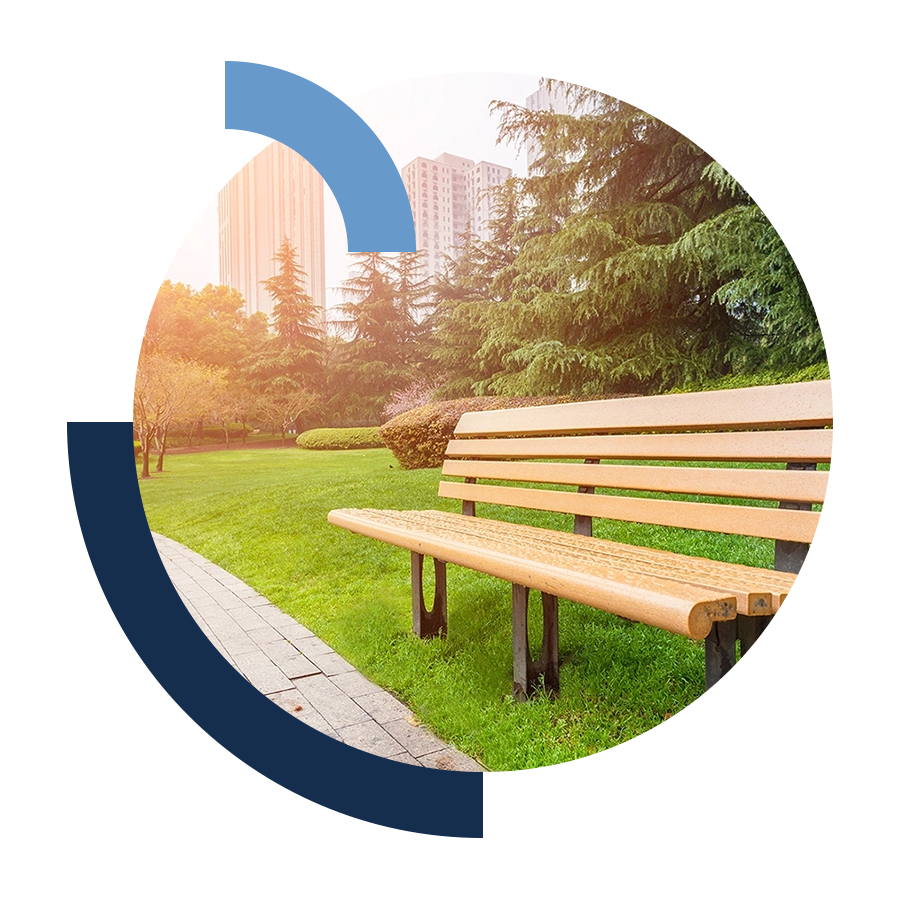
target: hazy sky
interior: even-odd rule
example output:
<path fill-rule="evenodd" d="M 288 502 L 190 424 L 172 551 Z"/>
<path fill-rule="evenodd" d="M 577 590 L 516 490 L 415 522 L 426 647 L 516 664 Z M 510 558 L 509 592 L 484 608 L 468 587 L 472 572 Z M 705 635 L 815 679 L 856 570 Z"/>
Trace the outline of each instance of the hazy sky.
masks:
<path fill-rule="evenodd" d="M 525 98 L 537 88 L 538 76 L 500 75 L 492 73 L 424 77 L 399 83 L 347 99 L 348 104 L 361 116 L 382 141 L 399 169 L 417 156 L 434 157 L 445 151 L 478 161 L 486 160 L 511 167 L 516 174 L 524 174 L 525 165 L 524 152 L 517 155 L 515 148 L 496 144 L 498 117 L 490 114 L 489 105 L 492 100 L 505 100 L 524 105 Z M 209 205 L 185 239 L 167 271 L 166 277 L 175 282 L 181 281 L 198 289 L 208 283 L 219 283 L 216 200 L 213 196 Z M 326 184 L 325 188 L 326 302 L 329 306 L 342 300 L 336 289 L 347 276 L 348 258 L 346 236 L 339 208 Z"/>

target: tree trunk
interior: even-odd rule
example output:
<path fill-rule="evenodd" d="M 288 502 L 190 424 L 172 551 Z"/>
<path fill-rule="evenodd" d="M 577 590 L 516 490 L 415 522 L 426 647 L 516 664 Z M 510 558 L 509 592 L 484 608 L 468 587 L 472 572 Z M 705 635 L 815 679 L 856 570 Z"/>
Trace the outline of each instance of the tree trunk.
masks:
<path fill-rule="evenodd" d="M 159 444 L 159 453 L 156 466 L 156 471 L 162 473 L 167 441 L 167 437 L 168 425 L 163 428 L 161 440 Z"/>
<path fill-rule="evenodd" d="M 149 430 L 141 433 L 142 456 L 142 468 L 141 479 L 151 478 L 149 471 L 149 459 L 152 433 Z"/>

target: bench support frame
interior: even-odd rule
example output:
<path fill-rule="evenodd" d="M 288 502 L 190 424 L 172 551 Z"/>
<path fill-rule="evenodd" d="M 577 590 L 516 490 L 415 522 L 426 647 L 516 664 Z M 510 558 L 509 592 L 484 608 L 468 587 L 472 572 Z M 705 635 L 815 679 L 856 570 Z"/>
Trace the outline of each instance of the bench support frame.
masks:
<path fill-rule="evenodd" d="M 522 585 L 512 584 L 513 666 L 513 696 L 520 701 L 529 699 L 541 686 L 549 694 L 556 697 L 559 693 L 559 652 L 558 597 L 542 591 L 543 632 L 540 656 L 536 661 L 531 658 L 528 637 L 528 604 L 530 589 Z"/>
<path fill-rule="evenodd" d="M 434 602 L 430 612 L 425 606 L 423 586 L 423 569 L 424 555 L 411 550 L 412 612 L 413 633 L 422 638 L 440 637 L 447 638 L 447 596 L 446 563 L 434 558 L 435 582 Z"/>
<path fill-rule="evenodd" d="M 593 533 L 593 519 L 591 516 L 575 514 L 573 533 L 580 535 L 591 537 Z M 581 485 L 577 489 L 577 493 L 592 494 L 596 493 L 594 487 Z M 600 459 L 586 459 L 585 464 L 589 465 L 593 464 L 595 465 L 600 463 Z"/>

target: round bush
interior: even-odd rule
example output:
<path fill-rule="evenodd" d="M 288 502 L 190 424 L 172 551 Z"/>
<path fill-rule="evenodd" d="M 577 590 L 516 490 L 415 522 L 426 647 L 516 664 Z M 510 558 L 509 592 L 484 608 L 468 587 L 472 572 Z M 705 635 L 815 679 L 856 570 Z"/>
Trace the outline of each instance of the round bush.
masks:
<path fill-rule="evenodd" d="M 563 397 L 473 397 L 427 404 L 396 416 L 380 427 L 379 432 L 384 443 L 392 452 L 402 467 L 406 469 L 441 467 L 448 443 L 461 416 L 466 412 L 493 409 L 502 409 L 556 404 L 597 398 L 563 396 Z"/>
<path fill-rule="evenodd" d="M 296 440 L 297 446 L 304 449 L 317 450 L 332 450 L 365 449 L 383 447 L 384 443 L 379 436 L 379 430 L 377 426 L 370 427 L 336 428 L 327 428 L 311 429 L 300 434 Z"/>

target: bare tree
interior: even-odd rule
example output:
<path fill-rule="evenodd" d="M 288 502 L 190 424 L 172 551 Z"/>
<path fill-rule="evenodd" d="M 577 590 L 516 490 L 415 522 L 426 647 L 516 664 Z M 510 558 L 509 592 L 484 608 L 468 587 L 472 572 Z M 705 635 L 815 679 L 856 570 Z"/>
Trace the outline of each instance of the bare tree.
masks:
<path fill-rule="evenodd" d="M 161 353 L 140 355 L 136 376 L 133 409 L 133 422 L 142 445 L 142 478 L 149 478 L 149 458 L 151 447 L 155 446 L 159 455 L 156 471 L 161 471 L 169 427 L 174 421 L 200 417 L 207 414 L 214 387 L 221 379 L 221 371 L 189 360 L 175 359 Z"/>
<path fill-rule="evenodd" d="M 282 440 L 282 446 L 285 446 L 286 432 L 295 426 L 302 415 L 319 404 L 320 400 L 319 395 L 300 389 L 295 389 L 276 392 L 274 391 L 261 395 L 257 399 L 257 409 L 262 418 L 273 427 L 273 432 L 280 432 Z"/>

